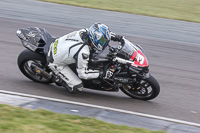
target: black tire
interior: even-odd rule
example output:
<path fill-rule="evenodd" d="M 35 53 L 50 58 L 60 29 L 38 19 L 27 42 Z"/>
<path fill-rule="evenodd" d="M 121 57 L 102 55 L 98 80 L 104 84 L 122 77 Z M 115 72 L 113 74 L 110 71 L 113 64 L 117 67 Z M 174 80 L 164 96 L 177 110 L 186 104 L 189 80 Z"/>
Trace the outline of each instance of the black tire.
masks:
<path fill-rule="evenodd" d="M 151 76 L 147 79 L 141 80 L 144 82 L 140 84 L 139 84 L 142 89 L 142 87 L 146 90 L 147 90 L 147 92 L 144 93 L 146 94 L 137 94 L 136 95 L 135 90 L 129 88 L 128 90 L 128 87 L 124 87 L 127 85 L 125 85 L 122 87 L 120 87 L 121 91 L 124 92 L 124 93 L 132 98 L 142 100 L 150 100 L 155 98 L 159 95 L 160 91 L 160 86 L 158 82 L 154 77 L 150 75 Z M 148 92 L 147 87 L 148 88 L 151 87 L 151 92 Z M 145 86 L 146 85 L 148 86 Z"/>
<path fill-rule="evenodd" d="M 43 83 L 48 83 L 46 84 L 53 82 L 50 80 L 45 79 L 40 76 L 35 74 L 31 69 L 30 66 L 30 62 L 35 62 L 40 63 L 44 66 L 46 66 L 46 59 L 44 55 L 33 52 L 29 50 L 25 50 L 23 51 L 22 51 L 18 57 L 17 64 L 18 62 L 18 66 L 21 72 L 28 78 L 36 82 Z"/>

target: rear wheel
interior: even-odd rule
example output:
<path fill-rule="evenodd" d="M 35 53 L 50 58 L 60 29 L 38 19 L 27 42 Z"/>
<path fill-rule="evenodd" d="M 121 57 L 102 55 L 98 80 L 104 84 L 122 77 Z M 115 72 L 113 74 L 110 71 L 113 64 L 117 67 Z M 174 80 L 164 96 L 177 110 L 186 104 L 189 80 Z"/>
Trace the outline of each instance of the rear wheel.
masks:
<path fill-rule="evenodd" d="M 31 64 L 33 63 L 35 64 L 44 70 L 46 70 L 46 60 L 45 56 L 42 55 L 31 51 L 29 50 L 26 50 L 22 51 L 18 57 L 17 63 L 18 61 L 18 66 L 21 72 L 28 78 L 36 82 L 43 83 L 50 83 L 53 81 L 43 78 L 43 77 L 39 75 L 31 69 Z"/>
<path fill-rule="evenodd" d="M 120 86 L 121 91 L 125 93 L 127 95 L 135 99 L 144 100 L 149 100 L 153 99 L 158 96 L 159 92 L 160 92 L 160 88 L 159 84 L 156 79 L 153 76 L 149 75 L 151 76 L 147 79 L 143 79 L 134 83 L 135 84 L 124 84 L 121 88 Z"/>

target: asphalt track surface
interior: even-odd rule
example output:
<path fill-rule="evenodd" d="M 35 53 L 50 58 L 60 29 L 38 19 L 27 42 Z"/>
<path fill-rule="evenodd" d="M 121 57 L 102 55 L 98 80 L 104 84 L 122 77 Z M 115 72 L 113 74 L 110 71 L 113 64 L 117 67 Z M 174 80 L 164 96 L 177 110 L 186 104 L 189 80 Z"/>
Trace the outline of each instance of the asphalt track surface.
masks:
<path fill-rule="evenodd" d="M 5 90 L 55 98 L 109 107 L 137 112 L 160 116 L 198 123 L 200 123 L 200 109 L 199 105 L 200 97 L 200 66 L 200 24 L 188 22 L 142 16 L 91 9 L 42 2 L 31 0 L 0 0 L 0 52 L 1 54 L 0 59 L 1 63 L 0 76 L 0 89 Z M 144 48 L 149 61 L 151 74 L 157 79 L 161 87 L 160 95 L 156 99 L 149 101 L 141 101 L 132 99 L 120 92 L 112 93 L 95 91 L 86 89 L 79 94 L 68 94 L 65 89 L 54 85 L 39 84 L 31 81 L 21 74 L 17 66 L 17 57 L 24 48 L 20 43 L 15 33 L 18 28 L 34 26 L 42 27 L 48 30 L 53 35 L 57 37 L 74 30 L 90 26 L 94 22 L 102 22 L 108 25 L 112 31 L 125 36 L 134 43 L 138 43 Z"/>

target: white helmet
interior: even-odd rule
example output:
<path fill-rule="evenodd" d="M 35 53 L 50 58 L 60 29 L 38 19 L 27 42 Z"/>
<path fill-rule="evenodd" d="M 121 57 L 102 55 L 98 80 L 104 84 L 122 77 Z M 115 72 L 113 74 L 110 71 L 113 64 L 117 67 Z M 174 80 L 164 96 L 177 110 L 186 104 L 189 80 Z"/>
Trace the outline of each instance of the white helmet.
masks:
<path fill-rule="evenodd" d="M 97 23 L 96 23 L 94 24 L 90 27 L 88 32 L 90 40 L 91 40 L 92 44 L 96 50 L 97 50 L 101 51 L 105 49 L 105 46 L 106 48 L 111 38 L 111 34 L 109 29 L 105 24 Z"/>

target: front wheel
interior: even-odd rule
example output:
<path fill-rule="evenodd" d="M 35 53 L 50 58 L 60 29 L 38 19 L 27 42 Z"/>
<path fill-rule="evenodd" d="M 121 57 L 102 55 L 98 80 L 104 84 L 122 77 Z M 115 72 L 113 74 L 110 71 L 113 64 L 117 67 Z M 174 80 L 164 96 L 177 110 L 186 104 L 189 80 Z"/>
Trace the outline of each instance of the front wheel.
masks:
<path fill-rule="evenodd" d="M 150 77 L 146 79 L 141 79 L 141 80 L 136 82 L 132 84 L 128 83 L 130 84 L 124 84 L 121 88 L 120 86 L 121 91 L 125 93 L 127 95 L 135 99 L 144 100 L 149 100 L 153 99 L 157 97 L 160 91 L 160 86 L 158 82 L 154 77 L 150 75 Z"/>

